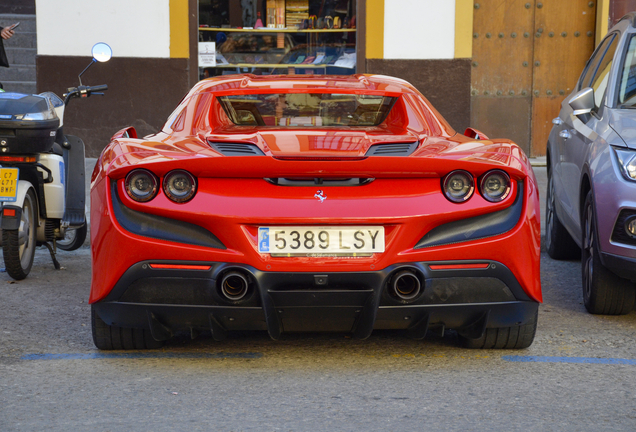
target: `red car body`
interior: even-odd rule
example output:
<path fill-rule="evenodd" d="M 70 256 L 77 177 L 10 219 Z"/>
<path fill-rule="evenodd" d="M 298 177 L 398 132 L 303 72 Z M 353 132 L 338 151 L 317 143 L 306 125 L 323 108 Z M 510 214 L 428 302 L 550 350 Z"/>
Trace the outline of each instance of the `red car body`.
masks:
<path fill-rule="evenodd" d="M 420 339 L 431 329 L 453 328 L 474 347 L 526 347 L 533 341 L 538 305 L 542 300 L 539 272 L 540 244 L 539 198 L 536 181 L 528 160 L 517 144 L 505 139 L 489 140 L 468 129 L 473 138 L 457 133 L 416 89 L 401 79 L 374 75 L 258 77 L 246 74 L 202 80 L 187 94 L 160 133 L 139 140 L 133 127 L 118 132 L 101 154 L 91 178 L 91 235 L 93 270 L 90 300 L 93 310 L 93 332 L 96 345 L 101 349 L 151 347 L 180 330 L 211 330 L 215 339 L 223 339 L 230 330 L 267 330 L 274 340 L 291 331 L 341 331 L 368 338 L 373 329 L 404 329 Z M 394 98 L 389 112 L 379 125 L 345 127 L 279 126 L 279 119 L 264 125 L 235 125 L 220 102 L 225 97 L 275 94 L 373 95 Z M 277 254 L 259 252 L 259 227 L 332 227 L 331 236 L 341 227 L 384 227 L 383 253 Z M 140 168 L 153 174 L 161 185 L 170 171 L 185 170 L 195 178 L 196 193 L 188 202 L 173 202 L 160 186 L 151 200 L 139 203 L 127 193 L 127 175 Z M 498 203 L 485 199 L 479 186 L 465 202 L 451 202 L 444 193 L 444 178 L 459 169 L 471 174 L 476 182 L 491 170 L 502 170 L 510 177 L 510 192 Z M 243 113 L 252 123 L 254 115 Z"/>

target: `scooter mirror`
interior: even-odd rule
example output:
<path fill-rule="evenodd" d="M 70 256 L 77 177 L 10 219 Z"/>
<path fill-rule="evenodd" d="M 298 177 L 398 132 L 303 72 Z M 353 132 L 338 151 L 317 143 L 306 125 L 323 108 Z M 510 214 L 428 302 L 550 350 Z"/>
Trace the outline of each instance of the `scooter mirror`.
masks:
<path fill-rule="evenodd" d="M 97 61 L 102 62 L 106 62 L 110 60 L 112 56 L 112 49 L 108 44 L 99 42 L 92 47 L 92 52 L 93 58 Z"/>

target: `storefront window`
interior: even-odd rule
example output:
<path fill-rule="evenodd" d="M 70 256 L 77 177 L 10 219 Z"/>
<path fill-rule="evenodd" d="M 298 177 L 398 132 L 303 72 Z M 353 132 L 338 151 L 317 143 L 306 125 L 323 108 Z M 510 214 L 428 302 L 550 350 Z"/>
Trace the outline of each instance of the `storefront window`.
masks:
<path fill-rule="evenodd" d="M 282 74 L 331 74 L 346 75 L 356 73 L 356 0 L 199 0 L 199 64 L 200 78 L 229 74 L 248 73 L 259 75 Z"/>

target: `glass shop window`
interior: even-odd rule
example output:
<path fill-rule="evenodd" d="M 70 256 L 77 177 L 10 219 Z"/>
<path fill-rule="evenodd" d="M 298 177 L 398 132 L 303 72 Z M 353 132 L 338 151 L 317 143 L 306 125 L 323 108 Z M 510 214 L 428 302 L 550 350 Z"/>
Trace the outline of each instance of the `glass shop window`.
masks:
<path fill-rule="evenodd" d="M 328 74 L 347 75 L 356 73 L 356 0 L 199 0 L 199 66 L 200 78 L 230 74 L 247 73 L 258 75 L 285 74 Z"/>

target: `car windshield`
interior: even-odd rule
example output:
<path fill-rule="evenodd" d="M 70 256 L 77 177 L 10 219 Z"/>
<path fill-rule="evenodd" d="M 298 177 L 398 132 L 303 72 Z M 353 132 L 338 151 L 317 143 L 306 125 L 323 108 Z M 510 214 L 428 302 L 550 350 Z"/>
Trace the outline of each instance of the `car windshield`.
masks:
<path fill-rule="evenodd" d="M 279 93 L 277 94 L 257 94 L 222 96 L 218 98 L 228 116 L 235 125 L 250 126 L 328 127 L 341 126 L 377 126 L 383 122 L 397 98 L 378 95 L 349 94 L 307 93 Z"/>
<path fill-rule="evenodd" d="M 619 104 L 625 108 L 632 108 L 636 107 L 636 33 L 630 39 L 620 82 L 619 95 Z"/>

